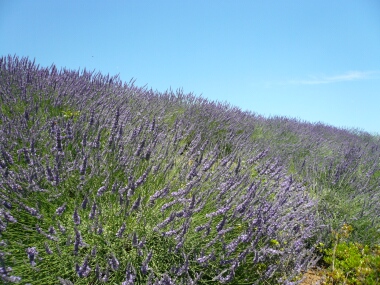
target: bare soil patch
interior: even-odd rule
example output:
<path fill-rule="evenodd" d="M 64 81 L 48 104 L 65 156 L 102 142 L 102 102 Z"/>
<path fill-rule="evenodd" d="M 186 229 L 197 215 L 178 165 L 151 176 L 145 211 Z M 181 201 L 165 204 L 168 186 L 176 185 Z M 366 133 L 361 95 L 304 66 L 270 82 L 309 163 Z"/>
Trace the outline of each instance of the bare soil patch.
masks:
<path fill-rule="evenodd" d="M 322 283 L 325 279 L 323 275 L 323 271 L 322 270 L 314 269 L 310 269 L 304 274 L 303 278 L 304 278 L 300 285 L 320 285 L 324 283 Z"/>

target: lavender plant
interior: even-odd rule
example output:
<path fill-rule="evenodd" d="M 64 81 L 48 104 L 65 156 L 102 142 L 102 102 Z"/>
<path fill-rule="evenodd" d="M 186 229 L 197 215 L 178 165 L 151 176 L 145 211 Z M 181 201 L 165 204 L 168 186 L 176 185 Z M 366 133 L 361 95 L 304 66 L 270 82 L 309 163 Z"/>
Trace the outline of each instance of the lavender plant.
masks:
<path fill-rule="evenodd" d="M 1 241 L 0 274 L 1 281 L 46 284 L 199 284 L 213 283 L 250 284 L 298 284 L 302 271 L 315 264 L 320 257 L 316 248 L 328 231 L 328 221 L 338 223 L 344 218 L 354 219 L 355 211 L 333 218 L 329 216 L 335 208 L 328 203 L 327 194 L 315 184 L 325 175 L 325 185 L 336 185 L 337 189 L 349 188 L 353 203 L 358 203 L 357 209 L 363 209 L 362 229 L 371 221 L 374 227 L 379 226 L 376 216 L 378 203 L 365 198 L 375 194 L 379 163 L 370 155 L 378 153 L 378 143 L 371 138 L 344 132 L 335 132 L 326 127 L 321 133 L 326 137 L 318 143 L 313 139 L 320 134 L 308 126 L 309 133 L 297 132 L 296 122 L 274 121 L 284 127 L 275 127 L 272 121 L 221 103 L 209 101 L 191 94 L 185 95 L 180 91 L 160 93 L 135 86 L 133 82 L 123 83 L 117 78 L 86 71 L 57 70 L 55 66 L 43 68 L 26 58 L 0 57 L 0 237 Z M 327 172 L 327 162 L 319 158 L 329 152 L 333 163 Z M 350 145 L 338 146 L 348 137 L 352 140 Z M 282 135 L 288 148 L 279 147 Z"/>

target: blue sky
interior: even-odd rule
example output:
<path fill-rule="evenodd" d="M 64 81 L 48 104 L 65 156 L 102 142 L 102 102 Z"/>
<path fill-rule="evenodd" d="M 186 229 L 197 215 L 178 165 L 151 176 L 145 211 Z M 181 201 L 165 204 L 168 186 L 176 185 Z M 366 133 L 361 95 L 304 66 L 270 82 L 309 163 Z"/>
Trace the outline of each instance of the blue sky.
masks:
<path fill-rule="evenodd" d="M 182 88 L 184 92 L 202 96 L 211 100 L 226 101 L 235 106 L 266 116 L 280 115 L 312 122 L 321 122 L 340 127 L 355 128 L 374 133 L 380 133 L 380 0 L 289 0 L 283 1 L 233 0 L 172 0 L 132 1 L 110 0 L 105 1 L 51 0 L 0 0 L 0 56 L 9 55 L 27 56 L 43 66 L 50 66 L 53 62 L 58 66 L 73 69 L 84 68 L 112 75 L 119 74 L 123 81 L 136 80 L 136 85 L 148 87 L 160 91 Z"/>

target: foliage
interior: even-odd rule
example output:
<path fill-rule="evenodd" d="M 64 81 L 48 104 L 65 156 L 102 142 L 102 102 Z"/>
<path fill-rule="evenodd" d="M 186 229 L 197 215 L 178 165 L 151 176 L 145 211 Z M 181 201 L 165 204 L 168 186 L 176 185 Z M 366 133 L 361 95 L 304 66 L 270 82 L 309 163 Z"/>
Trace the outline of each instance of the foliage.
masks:
<path fill-rule="evenodd" d="M 371 247 L 367 245 L 363 245 L 359 243 L 348 242 L 347 239 L 352 231 L 353 230 L 351 226 L 344 224 L 339 232 L 334 232 L 333 241 L 333 248 L 323 249 L 324 255 L 323 261 L 329 266 L 326 275 L 327 279 L 324 284 L 371 284 L 375 285 L 380 283 L 380 245 L 375 245 Z"/>
<path fill-rule="evenodd" d="M 133 81 L 124 84 L 117 78 L 86 71 L 57 70 L 55 66 L 42 68 L 25 58 L 7 56 L 0 59 L 0 281 L 47 284 L 220 284 L 297 284 L 303 271 L 315 265 L 324 253 L 326 262 L 333 260 L 333 272 L 350 268 L 340 262 L 342 247 L 342 222 L 351 225 L 350 234 L 343 237 L 348 246 L 360 244 L 371 249 L 380 240 L 379 221 L 379 140 L 375 137 L 318 124 L 314 125 L 278 117 L 266 119 L 219 102 L 212 102 L 180 91 L 160 93 L 134 86 Z M 318 252 L 320 242 L 328 244 L 332 230 L 336 239 L 331 244 L 332 251 Z M 379 261 L 374 257 L 368 268 Z"/>

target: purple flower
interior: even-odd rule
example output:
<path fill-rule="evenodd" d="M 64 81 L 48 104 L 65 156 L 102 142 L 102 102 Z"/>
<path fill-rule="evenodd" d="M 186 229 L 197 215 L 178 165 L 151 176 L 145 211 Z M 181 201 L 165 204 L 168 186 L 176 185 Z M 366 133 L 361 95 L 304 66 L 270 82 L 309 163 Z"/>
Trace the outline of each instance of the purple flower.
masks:
<path fill-rule="evenodd" d="M 95 120 L 94 121 L 95 110 L 93 109 L 91 109 L 90 119 L 89 124 L 91 126 L 94 124 Z"/>
<path fill-rule="evenodd" d="M 66 134 L 65 138 L 67 139 L 71 139 L 70 140 L 74 138 L 71 125 L 69 120 L 66 125 Z"/>
<path fill-rule="evenodd" d="M 26 251 L 27 254 L 31 265 L 34 266 L 36 265 L 35 261 L 34 261 L 37 254 L 38 256 L 38 252 L 35 247 L 28 247 L 28 249 Z"/>
<path fill-rule="evenodd" d="M 5 212 L 2 213 L 5 219 L 9 222 L 15 223 L 18 221 L 8 212 L 3 211 Z"/>
<path fill-rule="evenodd" d="M 175 219 L 176 215 L 176 213 L 174 212 L 172 212 L 169 217 L 164 220 L 163 222 L 159 223 L 156 227 L 159 229 L 164 227 L 168 224 Z"/>
<path fill-rule="evenodd" d="M 149 263 L 151 259 L 153 254 L 152 251 L 152 249 L 148 254 L 147 258 L 146 258 L 141 267 L 141 270 L 142 274 L 146 275 L 148 271 L 149 267 L 148 268 L 148 263 Z"/>
<path fill-rule="evenodd" d="M 59 223 L 58 222 L 58 227 L 61 233 L 64 234 L 66 233 L 66 230 L 64 226 L 63 226 Z"/>
<path fill-rule="evenodd" d="M 146 239 L 144 236 L 138 243 L 138 248 L 141 249 L 145 246 L 146 240 Z"/>
<path fill-rule="evenodd" d="M 118 185 L 117 182 L 114 182 L 113 186 L 112 184 L 112 189 L 111 191 L 114 195 L 117 191 L 117 189 Z"/>
<path fill-rule="evenodd" d="M 170 207 L 179 202 L 178 200 L 173 200 L 173 201 L 166 203 L 162 206 L 160 210 L 161 210 L 161 212 L 165 211 L 166 209 Z"/>
<path fill-rule="evenodd" d="M 60 128 L 57 125 L 56 128 L 56 145 L 55 149 L 59 151 L 60 152 L 62 152 L 62 140 Z"/>
<path fill-rule="evenodd" d="M 45 234 L 42 230 L 40 226 L 37 224 L 36 225 L 36 231 L 40 234 Z"/>
<path fill-rule="evenodd" d="M 81 222 L 80 217 L 77 211 L 77 208 L 75 208 L 73 216 L 73 220 L 75 225 L 79 225 Z"/>
<path fill-rule="evenodd" d="M 21 281 L 21 277 L 15 276 L 8 276 L 4 274 L 5 275 L 0 275 L 0 276 L 3 280 L 7 282 L 16 283 L 20 281 Z"/>
<path fill-rule="evenodd" d="M 224 216 L 222 221 L 218 224 L 216 228 L 217 232 L 220 232 L 223 228 L 227 219 L 227 218 L 228 217 Z"/>
<path fill-rule="evenodd" d="M 131 211 L 137 210 L 139 208 L 141 200 L 141 196 L 139 195 L 138 199 L 135 201 L 131 209 Z"/>
<path fill-rule="evenodd" d="M 53 235 L 57 234 L 56 233 L 56 231 L 54 227 L 52 226 L 50 226 L 49 229 L 49 233 Z"/>
<path fill-rule="evenodd" d="M 268 278 L 272 277 L 276 270 L 278 266 L 273 264 L 271 265 L 269 265 L 269 266 L 265 273 L 265 277 Z"/>
<path fill-rule="evenodd" d="M 106 186 L 103 186 L 99 188 L 97 192 L 97 196 L 102 196 L 106 190 Z"/>
<path fill-rule="evenodd" d="M 176 245 L 175 249 L 175 253 L 176 252 L 180 251 L 178 250 L 182 248 L 184 244 L 184 241 L 183 236 L 178 242 Z"/>
<path fill-rule="evenodd" d="M 120 108 L 117 108 L 116 111 L 114 119 L 112 128 L 112 132 L 115 132 L 117 130 L 119 121 L 120 113 Z"/>
<path fill-rule="evenodd" d="M 91 255 L 95 257 L 97 253 L 97 248 L 98 247 L 94 246 L 91 251 Z"/>
<path fill-rule="evenodd" d="M 198 165 L 196 162 L 192 167 L 186 178 L 188 179 L 186 180 L 192 180 L 193 178 L 198 176 L 197 169 Z"/>
<path fill-rule="evenodd" d="M 161 233 L 163 234 L 161 235 L 167 237 L 172 236 L 178 233 L 177 232 L 176 230 L 170 230 L 166 232 Z"/>
<path fill-rule="evenodd" d="M 138 240 L 136 232 L 133 232 L 132 241 L 132 245 L 136 247 L 137 245 L 138 247 Z"/>
<path fill-rule="evenodd" d="M 233 230 L 235 228 L 233 227 L 229 227 L 229 228 L 222 230 L 218 231 L 218 235 L 220 236 L 225 234 Z"/>
<path fill-rule="evenodd" d="M 84 200 L 83 200 L 81 205 L 82 209 L 86 209 L 86 207 L 88 203 L 88 196 L 85 196 Z"/>
<path fill-rule="evenodd" d="M 174 197 L 183 197 L 187 195 L 191 189 L 192 188 L 188 189 L 190 188 L 182 188 L 175 192 L 173 192 L 170 194 Z"/>
<path fill-rule="evenodd" d="M 133 266 L 129 263 L 128 263 L 126 271 L 126 278 L 124 282 L 122 282 L 122 285 L 133 285 L 135 284 L 134 281 L 136 277 L 136 271 Z"/>
<path fill-rule="evenodd" d="M 120 238 L 121 238 L 125 230 L 126 226 L 125 222 L 124 222 L 116 234 L 117 237 Z"/>
<path fill-rule="evenodd" d="M 54 184 L 57 186 L 59 184 L 60 180 L 59 172 L 57 167 L 54 167 Z"/>
<path fill-rule="evenodd" d="M 33 208 L 26 205 L 23 205 L 26 211 L 28 211 L 32 216 L 36 216 L 39 219 L 43 218 L 42 217 L 38 212 L 37 210 Z"/>
<path fill-rule="evenodd" d="M 60 216 L 65 211 L 66 207 L 66 203 L 65 202 L 62 206 L 57 208 L 56 210 L 56 214 Z"/>
<path fill-rule="evenodd" d="M 81 143 L 83 147 L 86 147 L 87 145 L 87 133 L 84 133 L 83 136 L 82 142 Z M 81 174 L 83 175 L 82 172 Z M 85 158 L 86 160 L 86 157 Z"/>
<path fill-rule="evenodd" d="M 153 194 L 150 198 L 149 202 L 150 204 L 154 204 L 154 202 L 156 199 L 161 198 L 165 196 L 169 193 L 169 187 L 167 186 L 161 190 L 155 192 L 155 194 Z"/>
<path fill-rule="evenodd" d="M 88 264 L 88 257 L 86 257 L 82 265 L 83 266 L 78 266 L 80 265 L 76 264 L 76 272 L 77 273 L 79 277 L 84 278 L 82 277 L 87 277 L 91 271 L 91 269 Z"/>
<path fill-rule="evenodd" d="M 48 244 L 45 242 L 44 245 L 45 245 L 45 249 L 46 253 L 50 255 L 53 254 L 52 250 L 50 249 Z"/>
<path fill-rule="evenodd" d="M 12 204 L 11 203 L 6 201 L 2 201 L 1 203 L 4 207 L 8 209 L 12 209 Z"/>
<path fill-rule="evenodd" d="M 217 160 L 217 156 L 218 155 L 214 156 L 211 160 L 206 162 L 203 167 L 203 171 L 208 171 L 214 164 Z"/>
<path fill-rule="evenodd" d="M 240 242 L 240 240 L 238 239 L 233 240 L 230 244 L 229 243 L 226 247 L 226 248 L 228 252 L 228 254 L 230 254 L 235 251 L 238 246 Z"/>
<path fill-rule="evenodd" d="M 14 162 L 12 156 L 6 151 L 2 149 L 2 151 L 1 149 L 2 155 L 4 159 L 8 164 L 12 165 Z"/>
<path fill-rule="evenodd" d="M 195 232 L 199 232 L 204 230 L 207 229 L 209 230 L 210 229 L 212 220 L 209 221 L 205 224 L 198 226 L 195 228 Z"/>
<path fill-rule="evenodd" d="M 97 233 L 99 235 L 101 235 L 103 232 L 103 228 L 101 224 L 99 226 L 98 224 Z"/>
<path fill-rule="evenodd" d="M 95 140 L 92 144 L 92 147 L 95 148 L 99 148 L 100 146 L 100 144 L 101 130 L 102 132 L 101 128 L 98 132 L 97 136 Z"/>
<path fill-rule="evenodd" d="M 156 118 L 153 118 L 152 122 L 150 126 L 150 131 L 153 132 L 155 128 L 156 122 Z"/>
<path fill-rule="evenodd" d="M 174 279 L 173 281 L 170 276 L 166 273 L 164 273 L 162 277 L 158 282 L 159 285 L 175 285 Z"/>
<path fill-rule="evenodd" d="M 82 164 L 80 168 L 80 175 L 84 175 L 86 173 L 87 163 L 87 156 L 85 156 Z"/>
<path fill-rule="evenodd" d="M 212 252 L 211 254 L 202 256 L 196 259 L 198 260 L 195 260 L 199 263 L 204 263 L 208 261 L 209 260 L 213 259 L 215 256 L 216 255 Z"/>
<path fill-rule="evenodd" d="M 79 230 L 76 229 L 78 228 L 74 228 L 75 232 L 75 238 L 74 247 L 74 251 L 75 255 L 77 255 L 79 250 L 79 247 L 82 246 L 86 245 L 86 244 L 83 240 L 81 234 Z"/>
<path fill-rule="evenodd" d="M 139 187 L 141 185 L 145 182 L 147 176 L 150 171 L 150 168 L 148 169 L 139 177 L 135 183 L 135 188 Z"/>
<path fill-rule="evenodd" d="M 120 263 L 119 262 L 115 256 L 116 255 L 112 254 L 109 259 L 109 265 L 110 265 L 112 269 L 116 271 L 119 267 Z"/>
<path fill-rule="evenodd" d="M 98 280 L 103 283 L 104 283 L 108 282 L 109 278 L 109 270 L 107 266 L 106 270 L 101 273 L 100 272 L 99 267 L 98 269 L 99 271 L 98 276 Z"/>
<path fill-rule="evenodd" d="M 214 279 L 220 281 L 221 284 L 227 283 L 231 281 L 232 280 L 234 276 L 233 273 L 228 274 L 227 276 L 223 277 L 222 275 L 219 275 Z"/>
<path fill-rule="evenodd" d="M 139 156 L 141 152 L 145 145 L 145 138 L 139 145 L 137 149 L 134 154 L 134 156 Z"/>
<path fill-rule="evenodd" d="M 206 213 L 206 217 L 210 218 L 211 217 L 215 217 L 215 216 L 224 214 L 232 207 L 230 206 L 226 206 L 222 208 L 221 208 L 214 212 L 207 214 Z"/>

